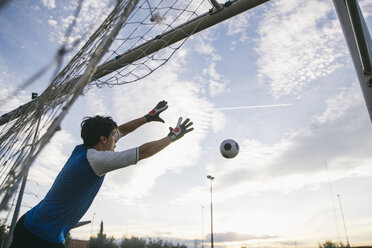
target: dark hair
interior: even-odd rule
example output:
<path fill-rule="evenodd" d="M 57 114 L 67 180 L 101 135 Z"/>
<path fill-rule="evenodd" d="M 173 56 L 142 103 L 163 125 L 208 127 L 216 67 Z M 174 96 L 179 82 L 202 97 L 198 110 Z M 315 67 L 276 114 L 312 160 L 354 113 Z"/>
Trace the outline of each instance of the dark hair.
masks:
<path fill-rule="evenodd" d="M 111 117 L 101 116 L 98 115 L 94 117 L 85 117 L 82 122 L 81 125 L 81 136 L 83 140 L 85 146 L 89 148 L 93 148 L 99 141 L 101 136 L 108 137 L 114 128 L 118 127 L 117 126 L 116 121 L 115 123 Z"/>

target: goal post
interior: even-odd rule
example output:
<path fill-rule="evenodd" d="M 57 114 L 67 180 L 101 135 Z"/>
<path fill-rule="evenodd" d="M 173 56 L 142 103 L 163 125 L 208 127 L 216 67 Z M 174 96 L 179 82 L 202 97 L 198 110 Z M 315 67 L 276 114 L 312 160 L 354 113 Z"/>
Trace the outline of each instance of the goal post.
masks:
<path fill-rule="evenodd" d="M 370 120 L 372 120 L 372 68 L 371 64 L 372 58 L 372 42 L 370 34 L 359 6 L 357 0 L 333 0 L 334 5 L 344 34 L 349 51 L 353 61 L 354 65 L 360 84 L 369 114 Z"/>

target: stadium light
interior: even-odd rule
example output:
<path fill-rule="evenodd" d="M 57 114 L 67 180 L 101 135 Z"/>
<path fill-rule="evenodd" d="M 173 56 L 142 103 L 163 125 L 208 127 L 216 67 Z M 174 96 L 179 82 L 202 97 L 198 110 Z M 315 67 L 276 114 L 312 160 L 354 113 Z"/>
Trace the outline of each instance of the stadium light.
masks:
<path fill-rule="evenodd" d="M 215 178 L 213 176 L 209 175 L 208 174 L 207 179 L 211 180 L 210 181 L 210 197 L 211 213 L 211 248 L 214 248 L 213 237 L 213 214 L 212 197 L 212 182 Z"/>

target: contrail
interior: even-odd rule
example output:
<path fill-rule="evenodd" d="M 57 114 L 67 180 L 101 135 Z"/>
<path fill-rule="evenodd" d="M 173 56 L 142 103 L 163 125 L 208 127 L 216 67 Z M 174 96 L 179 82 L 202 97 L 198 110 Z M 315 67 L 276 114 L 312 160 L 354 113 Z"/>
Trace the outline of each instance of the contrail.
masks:
<path fill-rule="evenodd" d="M 265 108 L 280 107 L 293 106 L 293 104 L 276 104 L 274 105 L 259 105 L 241 106 L 233 107 L 215 108 L 211 109 L 211 111 L 220 110 L 231 110 L 248 109 L 261 108 Z"/>

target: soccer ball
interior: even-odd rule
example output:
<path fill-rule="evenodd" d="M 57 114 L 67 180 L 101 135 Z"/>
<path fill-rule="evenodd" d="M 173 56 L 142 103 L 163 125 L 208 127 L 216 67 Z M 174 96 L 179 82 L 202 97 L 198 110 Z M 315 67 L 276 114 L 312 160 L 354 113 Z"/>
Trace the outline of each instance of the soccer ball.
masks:
<path fill-rule="evenodd" d="M 223 157 L 228 158 L 234 158 L 239 152 L 239 146 L 237 142 L 235 140 L 231 139 L 227 139 L 223 141 L 220 146 L 220 151 Z"/>

